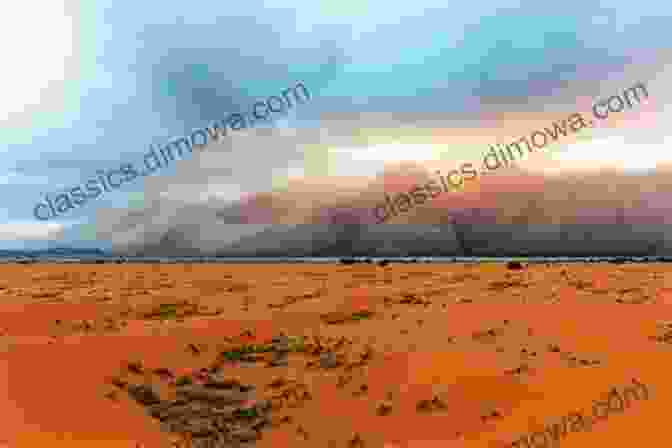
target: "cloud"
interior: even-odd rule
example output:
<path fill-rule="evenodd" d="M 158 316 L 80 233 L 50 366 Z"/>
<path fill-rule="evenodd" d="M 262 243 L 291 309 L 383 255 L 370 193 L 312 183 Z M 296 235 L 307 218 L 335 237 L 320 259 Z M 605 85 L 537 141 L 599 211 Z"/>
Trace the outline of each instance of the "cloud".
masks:
<path fill-rule="evenodd" d="M 375 125 L 389 128 L 393 133 L 401 115 L 339 112 L 321 116 L 320 128 L 298 128 L 293 132 L 275 129 L 253 129 L 234 133 L 175 165 L 174 175 L 157 175 L 144 179 L 145 209 L 100 211 L 96 227 L 100 238 L 112 241 L 115 252 L 169 255 L 242 255 L 251 256 L 348 255 L 356 251 L 365 254 L 405 255 L 424 250 L 455 256 L 461 246 L 485 254 L 488 250 L 513 251 L 631 251 L 666 248 L 671 240 L 659 225 L 667 217 L 644 204 L 625 217 L 623 210 L 637 201 L 637 188 L 655 190 L 663 177 L 638 177 L 638 185 L 619 163 L 613 176 L 581 172 L 568 162 L 555 179 L 514 169 L 475 180 L 474 192 L 467 188 L 463 194 L 446 194 L 404 216 L 392 225 L 373 225 L 371 210 L 396 188 L 405 188 L 394 177 L 408 179 L 409 185 L 418 184 L 438 165 L 455 165 L 431 145 L 402 140 L 371 144 L 364 133 Z M 632 140 L 617 139 L 618 128 L 610 134 L 597 135 L 594 141 L 570 148 L 564 156 L 588 167 L 612 159 L 622 163 Z M 600 86 L 600 95 L 619 92 L 639 79 L 618 78 Z M 569 89 L 554 102 L 573 109 L 579 89 Z M 650 166 L 659 148 L 648 144 L 647 158 L 637 159 L 638 167 Z M 655 224 L 634 234 L 632 227 L 642 215 Z M 651 98 L 663 91 L 652 83 Z M 419 122 L 412 112 L 407 114 L 408 122 Z M 482 136 L 486 131 L 474 128 L 472 136 Z M 579 160 L 589 153 L 585 148 L 597 150 L 586 160 Z M 577 192 L 572 184 L 577 178 L 581 180 Z M 642 157 L 642 143 L 634 144 Z M 472 161 L 479 161 L 480 154 L 474 153 Z"/>
<path fill-rule="evenodd" d="M 8 241 L 25 240 L 47 240 L 59 238 L 62 234 L 65 228 L 63 224 L 55 223 L 20 222 L 13 222 L 9 223 L 0 223 L 0 240 Z"/>
<path fill-rule="evenodd" d="M 0 43 L 4 57 L 14 62 L 5 66 L 0 76 L 0 95 L 3 99 L 0 109 L 0 122 L 5 126 L 30 126 L 32 122 L 30 118 L 31 113 L 53 108 L 60 109 L 57 99 L 62 99 L 62 92 L 57 93 L 58 87 L 63 90 L 62 82 L 66 80 L 71 69 L 70 62 L 75 53 L 76 18 L 72 15 L 77 8 L 74 2 L 63 0 L 54 0 L 47 3 L 37 0 L 5 4 L 0 20 Z M 34 14 L 37 9 L 41 14 Z"/>
<path fill-rule="evenodd" d="M 609 253 L 658 253 L 672 246 L 672 236 L 666 232 L 667 212 L 653 206 L 661 194 L 643 202 L 644 193 L 661 190 L 666 173 L 643 175 L 615 169 L 611 172 L 585 172 L 568 169 L 553 178 L 515 168 L 505 169 L 470 182 L 462 192 L 446 193 L 383 225 L 375 225 L 372 209 L 384 200 L 384 192 L 393 195 L 423 184 L 433 170 L 420 163 L 388 164 L 376 175 L 311 177 L 290 178 L 284 191 L 272 191 L 269 178 L 283 164 L 300 163 L 307 148 L 296 142 L 310 140 L 299 131 L 293 136 L 249 135 L 228 143 L 233 146 L 229 152 L 218 152 L 215 144 L 193 158 L 179 163 L 174 176 L 159 176 L 147 179 L 144 209 L 100 211 L 97 223 L 100 239 L 110 239 L 117 253 L 168 256 L 190 255 L 265 256 L 346 256 L 350 254 L 392 256 L 434 253 L 449 256 L 463 254 L 465 249 L 476 255 L 500 254 L 521 251 L 534 254 Z M 236 185 L 236 191 L 227 191 L 227 184 Z M 232 179 L 226 180 L 225 169 Z"/>

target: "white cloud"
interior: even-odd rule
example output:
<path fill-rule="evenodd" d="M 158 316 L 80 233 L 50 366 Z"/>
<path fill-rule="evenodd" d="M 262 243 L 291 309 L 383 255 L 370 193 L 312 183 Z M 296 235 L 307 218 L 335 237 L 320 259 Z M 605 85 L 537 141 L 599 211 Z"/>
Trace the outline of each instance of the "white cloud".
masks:
<path fill-rule="evenodd" d="M 348 153 L 353 161 L 371 161 L 388 162 L 411 161 L 417 161 L 438 160 L 440 157 L 440 146 L 431 144 L 386 143 L 388 144 L 379 144 L 366 147 L 335 148 L 332 151 L 336 153 Z"/>
<path fill-rule="evenodd" d="M 0 240 L 10 241 L 25 240 L 47 240 L 56 238 L 60 236 L 64 229 L 64 225 L 57 223 L 18 222 L 13 222 L 9 223 L 0 223 Z"/>
<path fill-rule="evenodd" d="M 627 143 L 624 136 L 612 136 L 607 138 L 568 145 L 565 151 L 553 153 L 550 157 L 554 166 L 546 168 L 551 170 L 574 169 L 587 169 L 592 170 L 606 167 L 627 170 L 638 170 L 655 169 L 658 163 L 670 163 L 669 147 L 671 137 L 663 137 L 663 143 Z"/>
<path fill-rule="evenodd" d="M 44 109 L 45 96 L 50 89 L 54 87 L 54 82 L 65 80 L 69 60 L 74 54 L 74 22 L 67 12 L 70 6 L 66 0 L 24 0 L 19 2 L 4 2 L 0 22 L 0 51 L 3 55 L 5 63 L 0 74 L 0 121 L 10 120 L 16 124 L 16 118 L 21 117 L 36 106 Z"/>

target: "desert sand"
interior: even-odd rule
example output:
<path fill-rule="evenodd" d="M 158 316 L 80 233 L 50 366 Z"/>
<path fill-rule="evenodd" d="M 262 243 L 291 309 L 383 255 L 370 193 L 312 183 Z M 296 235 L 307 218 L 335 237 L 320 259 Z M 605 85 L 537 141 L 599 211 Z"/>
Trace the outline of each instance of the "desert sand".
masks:
<path fill-rule="evenodd" d="M 672 393 L 668 369 L 671 353 L 672 288 L 670 268 L 664 264 L 531 264 L 515 270 L 503 263 L 477 264 L 361 264 L 349 265 L 103 264 L 5 264 L 0 269 L 0 447 L 140 447 L 200 446 L 421 448 L 534 446 L 593 447 L 664 446 L 668 432 L 663 422 Z M 570 430 L 555 443 L 546 428 L 574 411 L 590 417 L 594 400 L 606 400 L 610 390 L 632 386 L 634 380 L 646 386 L 647 396 L 582 429 Z"/>

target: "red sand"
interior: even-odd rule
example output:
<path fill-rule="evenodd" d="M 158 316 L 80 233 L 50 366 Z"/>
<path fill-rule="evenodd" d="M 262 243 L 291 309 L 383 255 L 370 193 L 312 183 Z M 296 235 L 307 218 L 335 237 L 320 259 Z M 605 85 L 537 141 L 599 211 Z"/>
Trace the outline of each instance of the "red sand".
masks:
<path fill-rule="evenodd" d="M 373 353 L 366 362 L 348 372 L 343 369 L 307 369 L 305 363 L 313 358 L 297 352 L 288 367 L 230 366 L 225 369 L 261 390 L 274 376 L 293 378 L 311 393 L 312 398 L 273 412 L 279 416 L 290 416 L 293 420 L 264 430 L 258 447 L 378 447 L 395 448 L 504 447 L 578 409 L 590 413 L 592 402 L 612 387 L 623 388 L 635 378 L 649 387 L 650 397 L 595 425 L 591 432 L 571 432 L 558 443 L 563 447 L 596 447 L 663 446 L 668 430 L 662 423 L 672 388 L 665 365 L 672 356 L 668 344 L 651 339 L 666 332 L 656 324 L 672 317 L 668 268 L 663 264 L 530 266 L 521 271 L 508 271 L 504 265 L 353 265 L 34 265 L 2 265 L 0 319 L 0 395 L 0 446 L 27 447 L 146 447 L 171 446 L 157 423 L 121 392 L 116 402 L 104 396 L 115 388 L 108 383 L 111 376 L 119 374 L 125 361 L 141 359 L 145 366 L 180 369 L 201 367 L 214 358 L 225 337 L 236 337 L 248 329 L 255 335 L 248 340 L 262 342 L 282 332 L 292 335 L 319 335 L 323 340 L 343 338 L 351 343 L 346 352 L 354 360 L 368 345 Z M 222 311 L 218 316 L 185 317 L 183 322 L 158 323 L 144 319 L 140 313 L 179 299 Z M 325 313 L 350 313 L 364 309 L 375 312 L 372 318 L 328 325 L 319 317 Z M 438 395 L 446 408 L 429 412 L 416 409 L 419 401 Z M 376 407 L 389 394 L 392 409 L 389 415 L 377 416 Z M 204 349 L 198 356 L 185 349 L 190 342 Z M 128 321 L 117 330 L 104 328 L 106 316 L 112 326 Z M 93 330 L 82 330 L 82 319 L 92 320 Z M 357 432 L 364 445 L 348 442 Z M 308 440 L 297 435 L 299 424 L 308 434 Z M 351 377 L 345 386 L 338 387 L 339 377 Z M 520 375 L 506 371 L 527 365 Z M 600 364 L 582 365 L 580 359 L 595 360 Z M 560 353 L 548 350 L 551 343 L 560 347 Z"/>

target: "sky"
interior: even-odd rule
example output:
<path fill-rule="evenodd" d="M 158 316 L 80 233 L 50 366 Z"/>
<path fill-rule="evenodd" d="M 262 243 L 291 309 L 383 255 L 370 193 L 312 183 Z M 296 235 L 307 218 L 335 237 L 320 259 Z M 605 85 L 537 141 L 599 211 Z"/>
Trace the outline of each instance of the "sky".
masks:
<path fill-rule="evenodd" d="M 587 117 L 594 102 L 620 92 L 639 81 L 647 83 L 650 95 L 645 104 L 613 116 L 574 139 L 527 161 L 526 169 L 544 176 L 609 167 L 636 174 L 668 163 L 669 130 L 664 124 L 669 113 L 669 88 L 671 4 L 655 1 L 601 3 L 570 0 L 552 7 L 532 1 L 495 1 L 446 7 L 445 1 L 385 2 L 377 0 L 339 1 L 162 2 L 160 6 L 123 0 L 88 2 L 27 0 L 6 5 L 0 18 L 0 45 L 9 63 L 0 74 L 0 152 L 0 196 L 0 248 L 17 249 L 65 246 L 106 248 L 159 238 L 177 225 L 199 225 L 181 216 L 193 207 L 213 213 L 231 206 L 243 207 L 252 196 L 280 190 L 306 202 L 292 206 L 292 216 L 273 215 L 257 225 L 231 224 L 231 242 L 279 223 L 303 223 L 321 207 L 357 196 L 392 166 L 407 160 L 427 167 L 479 159 L 490 143 L 510 141 L 580 109 Z M 139 163 L 149 147 L 192 132 L 292 86 L 302 81 L 311 92 L 311 100 L 254 129 L 239 131 L 148 177 L 137 179 L 46 222 L 34 218 L 34 206 L 43 200 L 123 163 Z"/>

